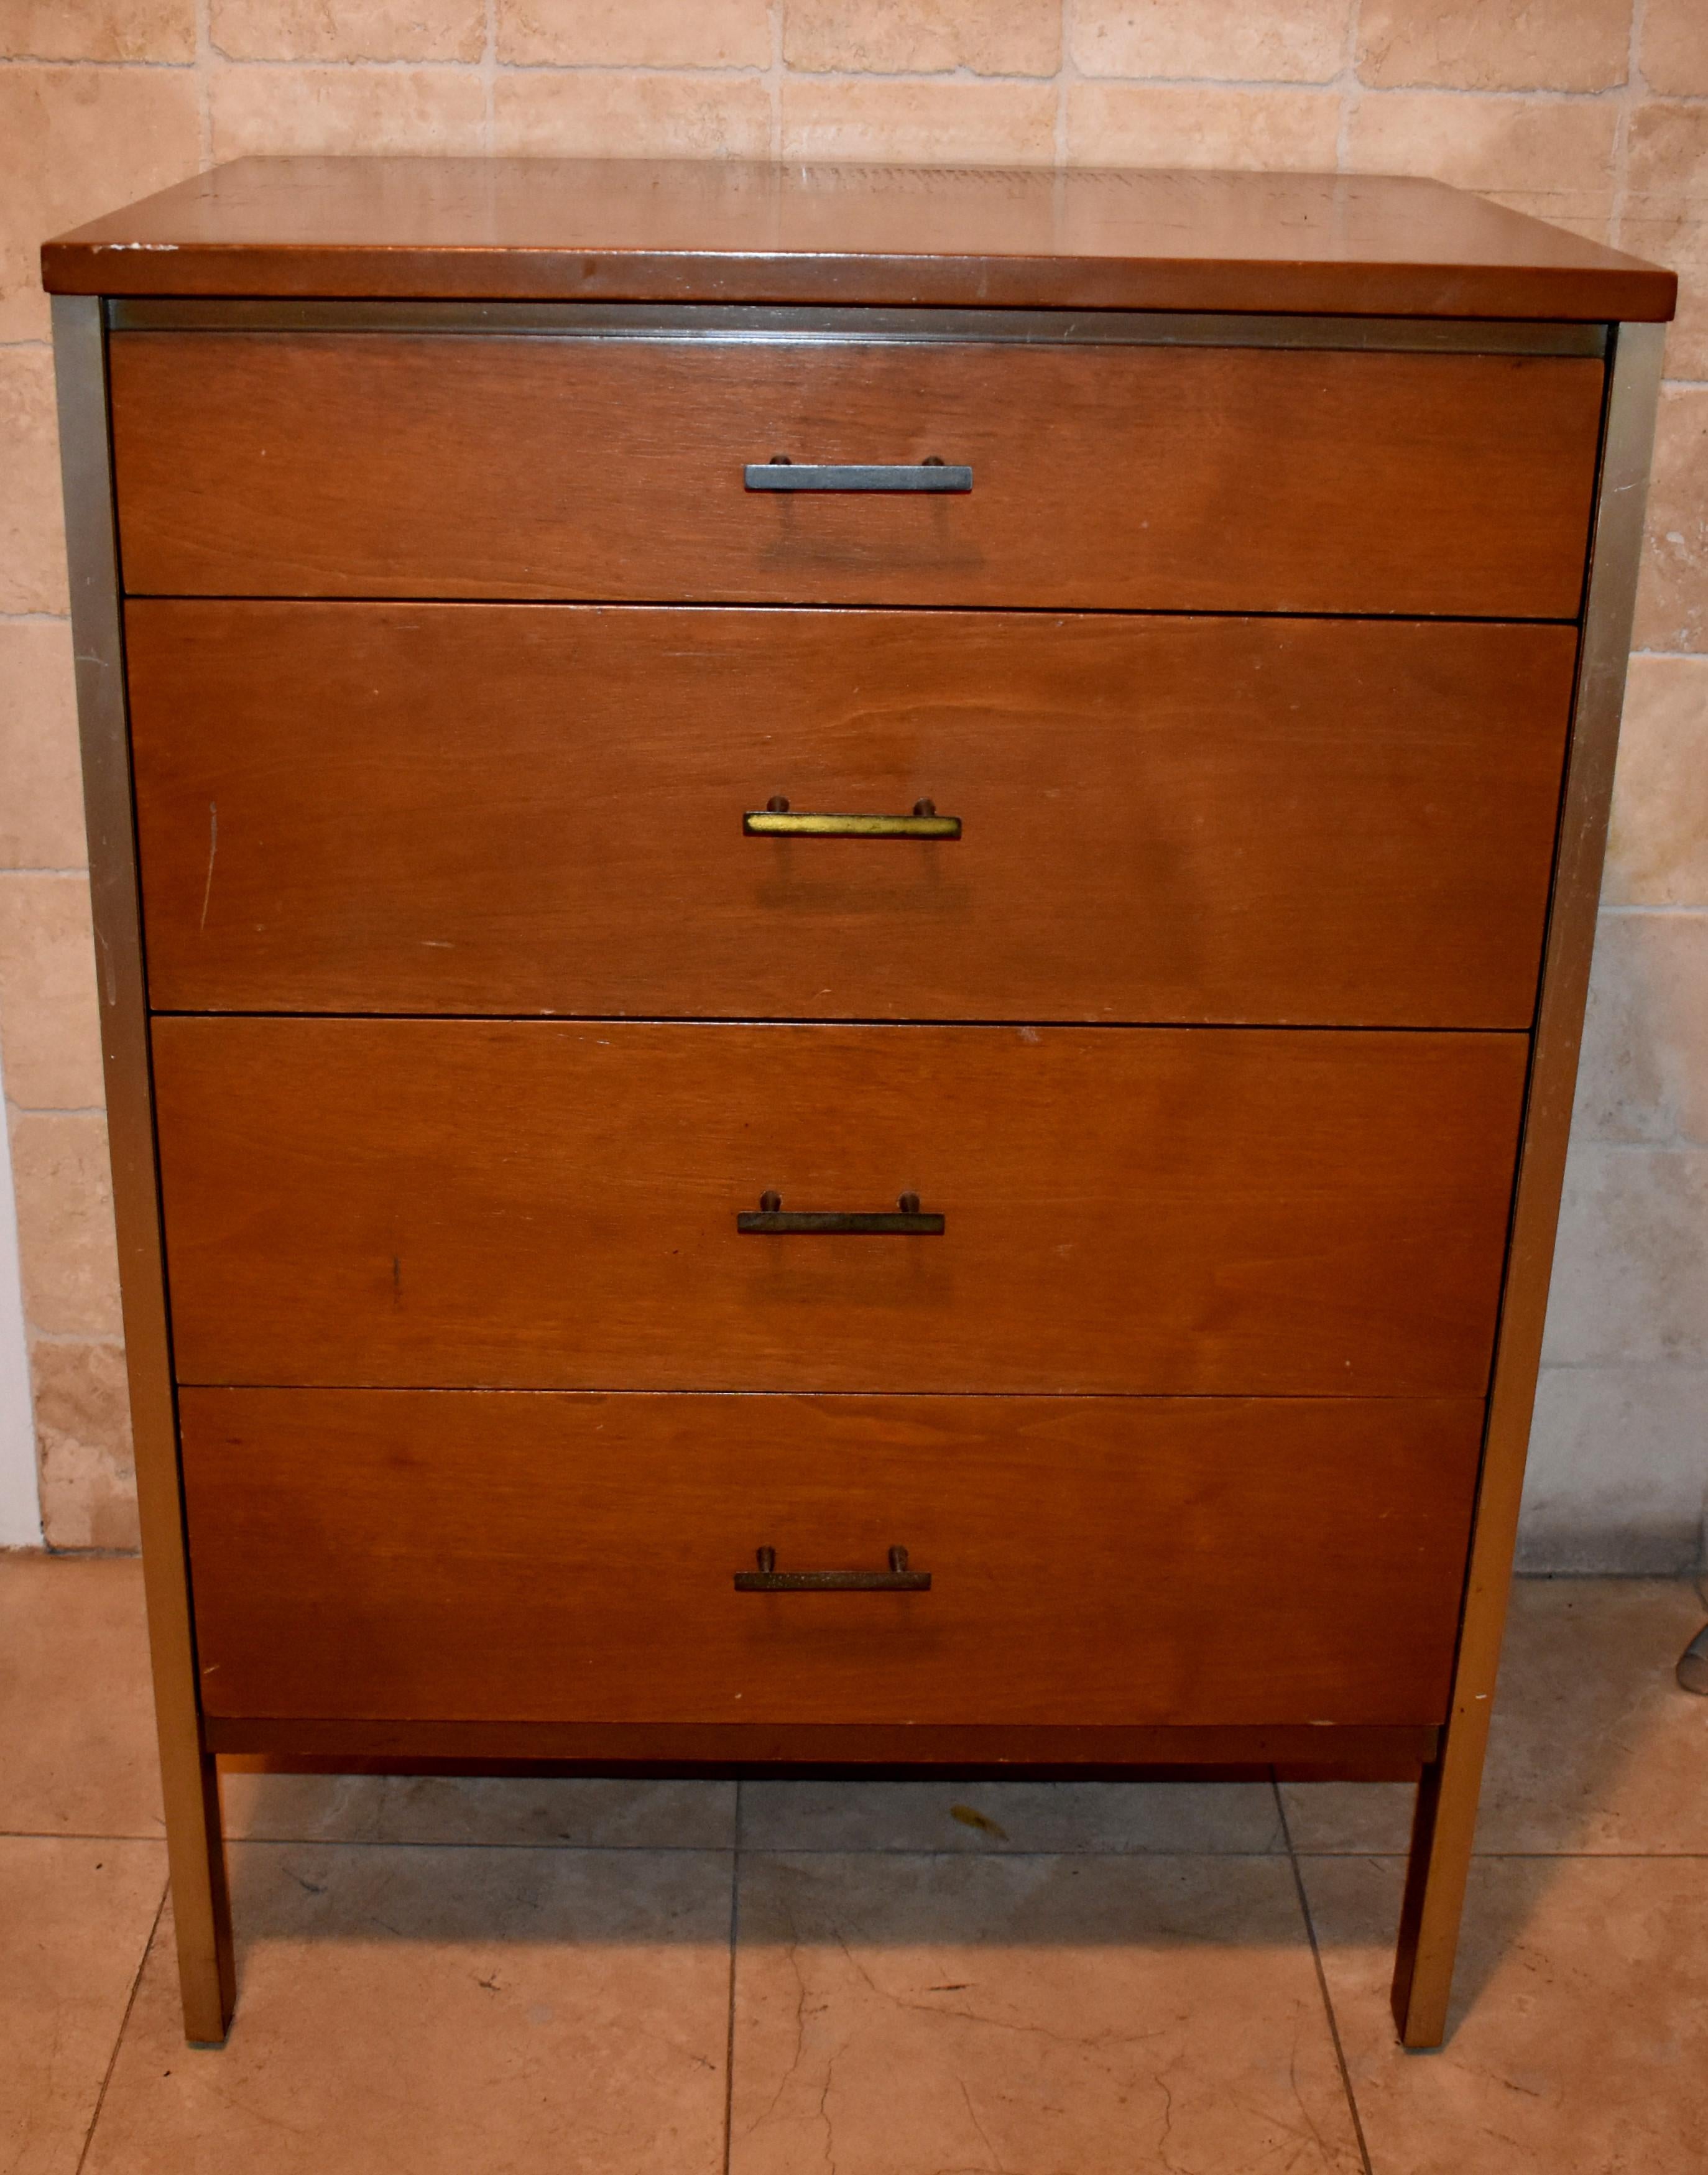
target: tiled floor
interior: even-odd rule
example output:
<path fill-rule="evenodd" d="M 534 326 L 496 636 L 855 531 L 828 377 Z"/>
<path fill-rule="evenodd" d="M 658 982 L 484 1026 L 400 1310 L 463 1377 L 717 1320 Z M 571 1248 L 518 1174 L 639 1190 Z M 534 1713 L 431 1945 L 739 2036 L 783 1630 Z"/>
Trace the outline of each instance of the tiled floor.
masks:
<path fill-rule="evenodd" d="M 179 2031 L 135 1564 L 0 1556 L 0 2175 L 1708 2175 L 1708 1703 L 1675 1690 L 1671 1669 L 1705 1608 L 1698 1589 L 1667 1582 L 1527 1581 L 1519 1588 L 1449 2048 L 1409 2057 L 1395 2048 L 1385 1996 L 1408 1793 L 1374 1787 L 746 1783 L 228 1776 L 241 1997 L 224 2052 L 187 2050 Z"/>

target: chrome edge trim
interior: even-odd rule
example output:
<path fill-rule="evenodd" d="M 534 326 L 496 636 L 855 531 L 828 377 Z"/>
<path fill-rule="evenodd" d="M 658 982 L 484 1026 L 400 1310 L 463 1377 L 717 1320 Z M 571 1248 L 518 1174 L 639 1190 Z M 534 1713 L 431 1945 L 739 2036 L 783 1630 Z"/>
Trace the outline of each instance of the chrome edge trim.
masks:
<path fill-rule="evenodd" d="M 105 344 L 97 301 L 56 296 L 52 312 L 68 570 L 102 1048 L 121 1270 L 124 1332 L 139 1467 L 176 1471 L 176 1427 L 153 1123 L 148 1023 L 130 768 L 116 520 L 108 436 Z"/>
<path fill-rule="evenodd" d="M 203 1735 L 190 1593 L 155 1132 L 148 1012 L 129 748 L 118 543 L 110 439 L 106 334 L 98 297 L 53 296 L 52 333 L 102 1057 L 154 1690 L 187 2025 L 192 2040 L 222 2040 L 232 2004 L 230 1947 L 215 1771 Z"/>
<path fill-rule="evenodd" d="M 1617 328 L 1582 625 L 1578 676 L 1515 1201 L 1510 1250 L 1492 1379 L 1489 1425 L 1467 1609 L 1492 1577 L 1504 1598 L 1516 1533 L 1518 1503 L 1538 1370 L 1571 1120 L 1644 538 L 1647 495 L 1667 326 L 1628 323 Z M 1510 1500 L 1491 1504 L 1489 1480 L 1510 1467 Z M 1499 1546 L 1499 1559 L 1485 1559 L 1485 1550 Z"/>
<path fill-rule="evenodd" d="M 748 344 L 817 343 L 1203 345 L 1315 348 L 1358 350 L 1597 356 L 1606 352 L 1606 326 L 1584 323 L 1150 312 L 706 305 L 125 297 L 107 301 L 107 323 L 111 331 L 431 332 Z"/>
<path fill-rule="evenodd" d="M 1646 500 L 1667 325 L 1625 323 L 1614 327 L 1570 740 L 1528 1084 L 1520 1138 L 1511 1223 L 1450 1712 L 1441 1753 L 1421 1788 L 1392 2001 L 1407 2045 L 1438 2045 L 1445 2030 L 1452 1958 L 1463 1900 L 1513 1565 L 1566 1158 L 1644 534 Z"/>

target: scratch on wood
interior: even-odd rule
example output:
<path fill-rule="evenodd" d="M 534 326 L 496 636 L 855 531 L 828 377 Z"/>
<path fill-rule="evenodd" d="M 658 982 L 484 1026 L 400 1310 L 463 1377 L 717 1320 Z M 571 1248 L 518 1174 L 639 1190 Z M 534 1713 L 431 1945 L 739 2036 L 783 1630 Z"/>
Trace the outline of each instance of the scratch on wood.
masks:
<path fill-rule="evenodd" d="M 208 916 L 217 849 L 217 805 L 210 802 L 210 842 L 203 898 L 199 926 L 204 930 Z"/>

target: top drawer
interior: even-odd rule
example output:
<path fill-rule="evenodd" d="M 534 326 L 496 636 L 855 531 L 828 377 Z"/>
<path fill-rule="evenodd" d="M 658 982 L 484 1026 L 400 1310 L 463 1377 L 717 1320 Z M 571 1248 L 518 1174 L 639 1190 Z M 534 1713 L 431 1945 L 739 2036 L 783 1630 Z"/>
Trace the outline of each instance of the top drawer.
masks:
<path fill-rule="evenodd" d="M 1239 348 L 773 343 L 499 335 L 146 332 L 113 336 L 111 382 L 123 567 L 131 593 L 971 605 L 1571 618 L 1581 598 L 1603 369 L 1595 359 Z M 743 470 L 780 453 L 800 464 L 952 464 L 972 469 L 973 489 L 957 494 L 750 491 Z"/>

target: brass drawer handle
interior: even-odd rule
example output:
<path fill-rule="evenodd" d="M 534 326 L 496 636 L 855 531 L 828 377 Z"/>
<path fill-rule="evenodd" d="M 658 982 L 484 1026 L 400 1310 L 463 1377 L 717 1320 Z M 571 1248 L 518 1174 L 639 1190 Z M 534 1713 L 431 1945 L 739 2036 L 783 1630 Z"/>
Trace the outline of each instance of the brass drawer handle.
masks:
<path fill-rule="evenodd" d="M 909 816 L 793 812 L 785 796 L 773 795 L 763 811 L 748 811 L 743 815 L 743 833 L 747 836 L 958 839 L 962 837 L 962 819 L 938 815 L 934 802 L 927 798 L 918 800 Z"/>
<path fill-rule="evenodd" d="M 768 491 L 921 493 L 968 493 L 973 489 L 973 469 L 968 465 L 946 464 L 934 455 L 918 464 L 799 464 L 785 454 L 774 454 L 765 463 L 747 463 L 743 472 L 746 490 Z"/>
<path fill-rule="evenodd" d="M 738 1233 L 761 1235 L 790 1234 L 943 1235 L 946 1219 L 941 1213 L 921 1212 L 918 1194 L 906 1193 L 899 1197 L 897 1212 L 784 1212 L 779 1194 L 767 1191 L 757 1212 L 737 1212 Z"/>
<path fill-rule="evenodd" d="M 893 1545 L 888 1551 L 888 1571 L 827 1570 L 778 1571 L 775 1568 L 776 1550 L 767 1546 L 756 1549 L 757 1570 L 733 1574 L 735 1591 L 756 1592 L 876 1591 L 887 1592 L 926 1592 L 931 1588 L 932 1574 L 908 1570 L 907 1548 Z"/>

